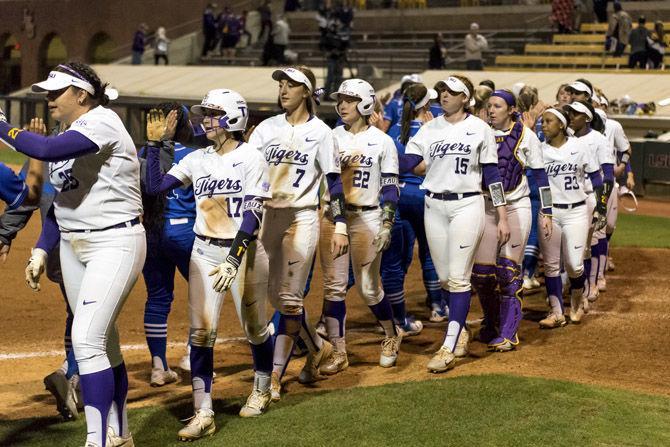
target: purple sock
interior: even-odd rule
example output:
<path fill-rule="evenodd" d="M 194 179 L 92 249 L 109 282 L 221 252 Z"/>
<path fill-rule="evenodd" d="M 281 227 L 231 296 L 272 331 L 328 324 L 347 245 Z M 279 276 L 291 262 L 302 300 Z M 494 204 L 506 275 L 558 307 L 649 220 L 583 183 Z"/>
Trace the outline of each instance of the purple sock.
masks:
<path fill-rule="evenodd" d="M 449 292 L 449 321 L 443 345 L 449 348 L 453 352 L 455 348 L 457 341 L 461 331 L 465 326 L 466 321 L 470 306 L 471 291 L 469 290 L 464 292 Z"/>
<path fill-rule="evenodd" d="M 192 378 L 200 378 L 204 383 L 205 387 L 204 391 L 207 393 L 211 393 L 211 387 L 213 375 L 213 347 L 204 347 L 191 345 L 190 359 L 191 365 L 191 374 Z"/>
<path fill-rule="evenodd" d="M 337 329 L 332 332 L 337 332 L 336 337 L 343 337 L 345 333 L 345 329 L 346 307 L 345 301 L 336 301 L 324 300 L 324 314 L 327 319 L 331 319 L 337 322 Z M 326 320 L 327 327 L 330 321 Z M 329 333 L 330 336 L 330 330 Z"/>
<path fill-rule="evenodd" d="M 80 374 L 80 382 L 85 408 L 87 423 L 87 441 L 91 441 L 97 445 L 104 446 L 107 430 L 107 419 L 114 397 L 115 380 L 113 370 L 109 368 L 101 371 L 89 374 Z"/>
<path fill-rule="evenodd" d="M 584 272 L 582 275 L 576 278 L 570 278 L 571 288 L 571 290 L 578 290 L 583 288 L 586 281 L 586 276 Z"/>
<path fill-rule="evenodd" d="M 370 305 L 369 307 L 377 319 L 384 329 L 386 336 L 389 337 L 397 335 L 396 333 L 395 324 L 393 324 L 393 320 L 394 314 L 389 300 L 384 296 L 380 302 L 374 305 Z M 403 322 L 398 324 L 404 324 L 404 319 Z"/>
<path fill-rule="evenodd" d="M 114 377 L 114 395 L 113 400 L 116 405 L 116 416 L 118 419 L 118 430 L 114 431 L 120 436 L 127 436 L 128 431 L 127 420 L 126 405 L 128 390 L 128 379 L 126 367 L 124 361 L 120 364 L 112 369 Z"/>
<path fill-rule="evenodd" d="M 254 370 L 258 372 L 263 372 L 269 374 L 272 372 L 272 365 L 274 349 L 273 338 L 268 336 L 266 340 L 260 344 L 256 345 L 250 343 L 254 366 Z"/>
<path fill-rule="evenodd" d="M 404 295 L 402 301 L 395 302 L 391 305 L 392 313 L 394 321 L 398 324 L 404 324 L 406 317 L 406 307 L 405 302 Z"/>
<path fill-rule="evenodd" d="M 545 282 L 547 293 L 548 298 L 553 308 L 556 303 L 560 307 L 561 315 L 564 310 L 563 306 L 562 291 L 562 280 L 560 276 L 553 277 L 545 276 Z"/>

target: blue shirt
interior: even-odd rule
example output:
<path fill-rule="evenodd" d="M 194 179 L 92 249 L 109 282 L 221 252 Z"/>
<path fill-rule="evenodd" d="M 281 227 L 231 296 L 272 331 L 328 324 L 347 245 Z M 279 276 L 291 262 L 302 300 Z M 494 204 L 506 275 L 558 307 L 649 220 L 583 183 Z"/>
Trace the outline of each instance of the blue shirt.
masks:
<path fill-rule="evenodd" d="M 187 187 L 184 187 L 172 189 L 166 196 L 166 203 L 164 211 L 164 219 L 179 218 L 185 217 L 194 219 L 196 215 L 195 200 L 192 185 Z M 184 146 L 175 142 L 173 166 L 196 149 Z"/>
<path fill-rule="evenodd" d="M 389 130 L 397 123 L 399 122 L 401 117 L 402 113 L 403 104 L 402 95 L 399 90 L 394 93 L 392 98 L 389 102 L 384 108 L 383 118 L 387 121 L 390 121 Z"/>
<path fill-rule="evenodd" d="M 435 118 L 444 114 L 444 112 L 439 102 L 432 102 L 430 106 L 430 111 L 431 113 Z"/>
<path fill-rule="evenodd" d="M 28 193 L 28 187 L 11 169 L 4 164 L 0 162 L 0 199 L 6 203 L 7 205 L 6 209 L 9 210 L 17 208 L 22 205 Z"/>
<path fill-rule="evenodd" d="M 402 129 L 401 122 L 397 122 L 394 126 L 390 127 L 387 134 L 393 139 L 399 156 L 405 154 L 405 145 L 400 141 L 401 131 Z M 424 181 L 423 177 L 410 173 L 399 174 L 399 181 L 402 182 L 419 185 Z M 410 124 L 409 136 L 410 138 L 415 135 L 423 124 L 421 121 L 413 120 Z"/>

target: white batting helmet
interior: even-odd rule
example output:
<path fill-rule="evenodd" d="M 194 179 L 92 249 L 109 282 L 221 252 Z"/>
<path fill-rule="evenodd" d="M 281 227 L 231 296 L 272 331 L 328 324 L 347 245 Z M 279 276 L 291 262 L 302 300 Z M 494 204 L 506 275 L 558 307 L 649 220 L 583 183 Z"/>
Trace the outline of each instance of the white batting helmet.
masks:
<path fill-rule="evenodd" d="M 191 112 L 198 115 L 211 114 L 211 111 L 221 111 L 223 116 L 219 119 L 219 127 L 231 132 L 236 131 L 244 131 L 248 120 L 248 109 L 246 101 L 240 94 L 232 90 L 224 89 L 216 89 L 208 92 L 203 99 L 200 105 L 191 106 Z"/>
<path fill-rule="evenodd" d="M 339 87 L 338 92 L 331 93 L 330 98 L 337 101 L 338 95 L 344 95 L 359 98 L 361 101 L 357 104 L 357 108 L 360 114 L 364 116 L 369 116 L 374 112 L 375 98 L 375 91 L 371 85 L 368 82 L 361 79 L 350 79 L 343 82 Z"/>

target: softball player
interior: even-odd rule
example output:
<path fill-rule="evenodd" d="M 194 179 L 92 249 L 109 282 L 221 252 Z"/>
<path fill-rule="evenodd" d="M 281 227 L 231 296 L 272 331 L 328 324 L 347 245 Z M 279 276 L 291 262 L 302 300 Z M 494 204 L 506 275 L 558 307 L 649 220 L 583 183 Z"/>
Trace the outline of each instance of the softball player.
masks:
<path fill-rule="evenodd" d="M 553 202 L 552 234 L 548 239 L 539 239 L 545 267 L 545 280 L 548 298 L 551 309 L 547 317 L 539 322 L 541 328 L 555 328 L 565 326 L 566 322 L 563 307 L 562 281 L 560 275 L 561 259 L 570 279 L 571 295 L 570 319 L 574 323 L 580 322 L 584 312 L 584 301 L 583 292 L 585 280 L 583 255 L 591 222 L 592 213 L 585 204 L 589 194 L 585 191 L 586 175 L 590 178 L 593 186 L 601 196 L 602 188 L 602 180 L 599 172 L 600 168 L 595 158 L 595 153 L 583 139 L 568 137 L 569 116 L 561 110 L 550 108 L 543 113 L 543 131 L 547 140 L 542 146 L 545 167 L 549 180 Z M 598 212 L 604 212 L 604 202 L 598 201 Z"/>
<path fill-rule="evenodd" d="M 453 368 L 456 360 L 454 352 L 470 306 L 471 289 L 470 280 L 474 258 L 484 229 L 485 217 L 485 206 L 482 194 L 482 177 L 491 194 L 493 205 L 498 208 L 498 244 L 504 245 L 509 238 L 503 183 L 497 168 L 497 147 L 493 131 L 484 121 L 468 113 L 467 108 L 472 96 L 473 88 L 469 79 L 459 76 L 451 76 L 445 82 L 445 89 L 440 98 L 444 115 L 425 124 L 407 144 L 405 156 L 401 157 L 401 172 L 420 171 L 424 162 L 426 175 L 423 186 L 426 190 L 425 209 L 425 229 L 430 249 L 444 293 L 448 293 L 449 311 L 449 321 L 443 345 L 426 366 L 430 372 L 442 372 Z"/>
<path fill-rule="evenodd" d="M 570 119 L 570 128 L 574 131 L 575 137 L 580 138 L 585 145 L 593 152 L 601 168 L 603 179 L 603 194 L 608 200 L 614 185 L 613 168 L 615 159 L 613 150 L 608 140 L 601 132 L 604 128 L 604 124 L 589 102 L 581 101 L 576 101 L 566 106 Z M 595 275 L 591 275 L 592 265 L 597 274 L 597 261 L 599 254 L 597 238 L 592 235 L 606 225 L 606 213 L 596 215 L 599 220 L 594 227 L 590 237 L 590 245 L 586 247 L 584 267 L 587 281 L 584 294 L 590 299 L 585 303 L 585 312 L 588 312 L 588 302 L 597 299 L 598 289 L 595 280 Z M 589 180 L 585 180 L 585 192 L 590 195 L 587 201 L 587 207 L 591 214 L 595 208 L 596 196 L 593 195 L 594 189 Z M 596 261 L 595 267 L 591 258 L 594 251 Z"/>
<path fill-rule="evenodd" d="M 174 297 L 174 277 L 177 269 L 184 279 L 188 279 L 189 263 L 195 235 L 193 229 L 196 214 L 193 190 L 190 186 L 186 188 L 176 188 L 165 195 L 157 196 L 143 195 L 144 209 L 145 209 L 143 223 L 147 232 L 147 258 L 142 271 L 147 289 L 147 297 L 144 314 L 144 329 L 152 363 L 150 385 L 157 387 L 178 381 L 178 374 L 168 367 L 166 356 L 167 330 L 168 317 Z M 174 141 L 188 141 L 191 134 L 191 127 L 188 120 L 188 110 L 179 104 L 173 103 L 165 103 L 158 106 L 167 116 L 174 109 L 176 117 L 168 128 L 165 138 L 161 139 L 160 164 L 163 171 L 168 171 L 171 166 L 178 163 L 195 150 Z M 142 184 L 146 186 L 146 147 L 140 151 L 141 162 Z"/>
<path fill-rule="evenodd" d="M 332 344 L 321 339 L 307 322 L 303 307 L 304 289 L 319 238 L 318 191 L 325 173 L 331 200 L 330 211 L 335 222 L 329 250 L 334 259 L 346 253 L 348 247 L 347 228 L 344 213 L 344 197 L 340 175 L 339 154 L 330 128 L 314 115 L 316 108 L 313 98 L 315 87 L 315 77 L 307 67 L 289 68 L 274 71 L 272 76 L 279 84 L 279 103 L 285 112 L 261 122 L 251 136 L 249 143 L 261 151 L 269 167 L 272 198 L 266 202 L 266 218 L 259 237 L 267 251 L 270 263 L 269 280 L 269 298 L 281 314 L 276 336 L 272 378 L 273 400 L 280 400 L 280 381 L 289 359 L 295 339 L 299 334 L 306 343 L 310 352 L 298 379 L 302 383 L 309 383 L 319 379 L 319 369 L 332 354 Z"/>
<path fill-rule="evenodd" d="M 600 107 L 595 110 L 601 117 L 605 124 L 604 134 L 613 149 L 616 162 L 614 169 L 614 177 L 618 178 L 623 174 L 631 156 L 631 147 L 629 142 L 620 123 L 617 121 L 607 117 L 606 111 L 608 106 L 607 98 L 603 95 L 598 95 L 596 104 Z M 598 264 L 596 284 L 599 291 L 606 291 L 606 285 L 605 273 L 609 248 L 609 241 L 615 229 L 618 215 L 618 193 L 619 185 L 614 181 L 613 190 L 609 198 L 607 210 L 607 227 L 593 235 L 598 239 L 597 247 L 598 255 Z M 593 263 L 594 253 L 592 253 L 592 261 Z"/>
<path fill-rule="evenodd" d="M 521 122 L 516 120 L 516 99 L 510 90 L 494 90 L 488 101 L 488 118 L 494 130 L 497 143 L 498 168 L 503 184 L 507 201 L 506 211 L 510 232 L 510 242 L 502 246 L 498 245 L 496 230 L 496 211 L 490 201 L 486 200 L 486 207 L 484 232 L 476 254 L 472 277 L 472 282 L 478 294 L 484 313 L 484 321 L 480 339 L 488 344 L 490 349 L 501 352 L 513 350 L 519 343 L 517 331 L 522 318 L 521 305 L 522 281 L 521 262 L 533 219 L 539 218 L 543 236 L 548 238 L 551 233 L 551 196 L 548 180 L 544 168 L 540 143 L 536 135 Z M 531 171 L 538 186 L 541 203 L 540 217 L 531 215 L 530 191 L 525 174 L 526 169 Z"/>
<path fill-rule="evenodd" d="M 401 78 L 401 84 L 399 89 L 395 91 L 389 102 L 384 106 L 383 115 L 383 121 L 380 128 L 385 132 L 394 127 L 395 124 L 399 122 L 402 114 L 404 99 L 403 99 L 406 89 L 411 85 L 415 83 L 422 83 L 423 81 L 421 75 L 417 74 L 409 74 L 411 75 L 406 75 Z"/>
<path fill-rule="evenodd" d="M 247 104 L 243 97 L 233 90 L 217 89 L 207 93 L 201 104 L 192 107 L 193 114 L 204 116 L 202 128 L 213 145 L 188 155 L 163 176 L 159 169 L 159 138 L 166 125 L 161 112 L 154 111 L 152 122 L 157 130 L 149 142 L 147 188 L 149 193 L 165 192 L 180 187 L 192 185 L 196 203 L 195 239 L 189 269 L 190 358 L 195 414 L 178 434 L 179 440 L 188 441 L 211 435 L 215 432 L 215 426 L 211 395 L 213 372 L 213 349 L 216 339 L 220 311 L 225 291 L 230 288 L 240 322 L 244 329 L 253 354 L 255 375 L 253 391 L 239 414 L 243 417 L 259 416 L 266 409 L 270 401 L 270 379 L 273 347 L 264 313 L 267 289 L 267 257 L 262 244 L 255 240 L 262 216 L 263 200 L 269 197 L 268 170 L 259 152 L 242 141 L 248 117 Z M 172 111 L 168 119 L 176 119 L 176 111 Z"/>
<path fill-rule="evenodd" d="M 329 206 L 325 209 L 321 221 L 319 247 L 320 259 L 324 277 L 325 321 L 328 338 L 335 348 L 333 354 L 320 369 L 323 374 L 334 374 L 348 367 L 345 339 L 346 298 L 350 258 L 356 285 L 360 294 L 375 316 L 385 332 L 379 364 L 386 368 L 395 365 L 402 336 L 396 331 L 390 302 L 383 292 L 380 281 L 381 252 L 389 246 L 398 198 L 398 157 L 391 138 L 375 127 L 369 126 L 367 119 L 374 111 L 375 91 L 369 83 L 360 79 L 350 79 L 342 83 L 331 98 L 337 101 L 336 109 L 344 124 L 333 129 L 333 136 L 339 152 L 342 174 L 342 182 L 345 193 L 345 215 L 349 236 L 350 253 L 333 259 L 329 245 L 335 226 Z"/>
<path fill-rule="evenodd" d="M 60 241 L 61 266 L 66 293 L 73 311 L 72 343 L 79 370 L 87 423 L 87 446 L 133 445 L 126 418 L 127 373 L 120 350 L 118 333 L 115 322 L 128 294 L 135 283 L 145 259 L 146 241 L 143 227 L 138 223 L 142 210 L 139 175 L 139 163 L 134 143 L 117 114 L 104 107 L 113 93 L 103 85 L 95 72 L 85 64 L 71 62 L 56 66 L 45 81 L 32 85 L 33 91 L 46 92 L 51 117 L 60 122 L 67 130 L 56 136 L 44 137 L 0 123 L 0 138 L 18 151 L 37 159 L 50 161 L 50 179 L 57 192 L 53 206 L 48 214 L 39 239 L 26 268 L 26 281 L 35 290 L 39 290 L 39 279 L 44 270 L 48 251 Z"/>
<path fill-rule="evenodd" d="M 426 289 L 431 310 L 430 321 L 437 322 L 445 321 L 447 317 L 446 305 L 443 301 L 438 277 L 430 255 L 424 227 L 424 203 L 425 193 L 419 188 L 424 178 L 408 172 L 399 177 L 400 197 L 395 223 L 392 230 L 390 249 L 383 252 L 381 264 L 381 274 L 384 291 L 391 302 L 396 323 L 401 327 L 404 336 L 416 335 L 423 329 L 422 322 L 406 317 L 404 286 L 404 280 L 413 256 L 414 240 L 418 240 L 419 250 L 419 258 L 422 268 L 424 285 Z M 407 141 L 419 131 L 421 125 L 433 118 L 429 111 L 431 99 L 437 98 L 437 92 L 417 83 L 406 88 L 401 119 L 388 132 L 395 144 L 398 154 L 404 154 Z"/>

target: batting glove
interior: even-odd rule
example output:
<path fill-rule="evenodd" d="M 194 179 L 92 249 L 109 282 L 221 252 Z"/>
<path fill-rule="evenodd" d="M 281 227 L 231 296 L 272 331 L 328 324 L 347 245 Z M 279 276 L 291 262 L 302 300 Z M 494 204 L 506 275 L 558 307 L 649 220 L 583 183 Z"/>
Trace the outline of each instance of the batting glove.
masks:
<path fill-rule="evenodd" d="M 227 260 L 226 260 L 210 272 L 208 276 L 215 276 L 213 285 L 213 289 L 217 292 L 221 293 L 229 289 L 237 274 L 239 267 Z"/>
<path fill-rule="evenodd" d="M 376 236 L 373 242 L 375 246 L 377 253 L 385 250 L 389 247 L 391 240 L 391 230 L 390 226 L 382 225 L 381 229 Z"/>
<path fill-rule="evenodd" d="M 26 282 L 29 287 L 35 291 L 40 291 L 39 279 L 45 269 L 47 257 L 47 253 L 43 249 L 35 248 L 31 250 L 31 256 L 28 262 L 28 264 L 25 270 L 26 278 Z"/>
<path fill-rule="evenodd" d="M 605 227 L 607 224 L 607 218 L 606 214 L 604 214 L 598 211 L 595 211 L 593 215 L 592 223 L 594 226 L 594 231 L 598 231 Z"/>

